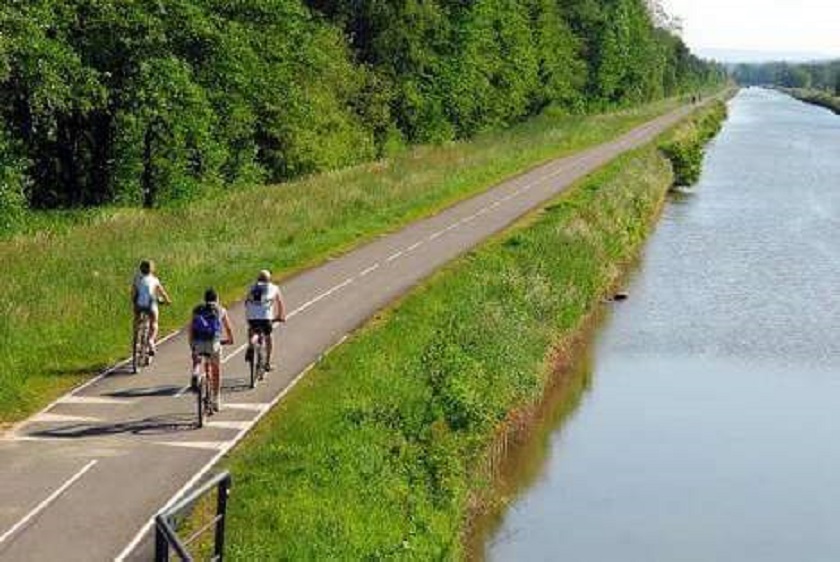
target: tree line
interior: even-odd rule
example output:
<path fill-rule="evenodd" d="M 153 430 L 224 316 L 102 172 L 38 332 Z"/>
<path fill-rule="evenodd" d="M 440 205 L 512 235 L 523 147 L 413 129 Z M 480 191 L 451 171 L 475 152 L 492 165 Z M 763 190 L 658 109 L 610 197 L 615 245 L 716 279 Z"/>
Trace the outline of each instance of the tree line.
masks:
<path fill-rule="evenodd" d="M 802 63 L 775 62 L 758 64 L 741 64 L 736 66 L 734 70 L 734 78 L 743 85 L 758 85 L 821 90 L 840 97 L 840 60 L 834 61 Z"/>
<path fill-rule="evenodd" d="M 573 113 L 634 104 L 693 90 L 725 80 L 722 68 L 694 57 L 675 33 L 660 22 L 662 11 L 648 0 L 236 0 L 8 0 L 0 4 L 0 222 L 9 222 L 20 210 L 119 204 L 151 207 L 189 200 L 213 190 L 245 183 L 275 181 L 376 158 L 397 145 L 467 138 L 483 130 L 504 127 L 555 104 Z"/>

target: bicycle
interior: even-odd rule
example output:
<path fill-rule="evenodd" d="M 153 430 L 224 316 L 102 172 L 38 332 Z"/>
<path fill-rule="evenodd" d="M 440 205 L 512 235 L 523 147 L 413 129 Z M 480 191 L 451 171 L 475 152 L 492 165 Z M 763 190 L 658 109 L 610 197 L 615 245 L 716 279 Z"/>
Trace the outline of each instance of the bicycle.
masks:
<path fill-rule="evenodd" d="M 211 355 L 207 353 L 199 353 L 199 368 L 196 374 L 198 378 L 192 388 L 196 392 L 197 419 L 197 428 L 202 428 L 207 417 L 214 413 L 214 400 L 215 396 L 211 387 L 210 367 L 211 363 L 210 359 Z M 229 345 L 229 341 L 223 340 L 220 345 Z"/>
<path fill-rule="evenodd" d="M 268 366 L 265 342 L 265 334 L 258 331 L 253 331 L 249 337 L 249 346 L 246 352 L 246 358 L 249 365 L 250 383 L 250 389 L 255 388 L 257 380 L 263 381 L 268 370 Z M 273 320 L 274 325 L 281 320 Z"/>
<path fill-rule="evenodd" d="M 134 325 L 132 349 L 132 373 L 136 374 L 142 369 L 151 365 L 152 360 L 150 334 L 151 332 L 151 319 L 150 310 L 146 308 L 139 308 Z M 158 301 L 160 305 L 165 306 L 171 303 L 168 301 Z"/>
<path fill-rule="evenodd" d="M 150 345 L 149 337 L 151 330 L 151 316 L 147 310 L 140 310 L 134 325 L 132 351 L 132 370 L 133 374 L 137 374 L 141 369 L 147 367 L 151 364 Z"/>

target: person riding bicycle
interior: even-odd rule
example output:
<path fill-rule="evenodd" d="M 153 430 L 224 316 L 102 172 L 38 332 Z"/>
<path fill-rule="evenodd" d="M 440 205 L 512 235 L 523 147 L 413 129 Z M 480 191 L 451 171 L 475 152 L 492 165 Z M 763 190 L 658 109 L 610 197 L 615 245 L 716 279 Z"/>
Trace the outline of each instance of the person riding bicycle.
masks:
<path fill-rule="evenodd" d="M 139 323 L 141 313 L 149 315 L 150 328 L 149 335 L 149 355 L 154 356 L 156 349 L 156 339 L 159 327 L 159 310 L 158 303 L 162 302 L 167 304 L 171 303 L 171 299 L 159 279 L 155 274 L 155 263 L 144 259 L 139 266 L 139 271 L 134 278 L 131 289 L 131 295 L 134 313 L 135 326 Z"/>
<path fill-rule="evenodd" d="M 286 318 L 284 301 L 279 287 L 271 282 L 271 273 L 267 270 L 261 270 L 256 282 L 250 289 L 245 301 L 246 315 L 249 327 L 249 339 L 253 344 L 255 338 L 261 334 L 264 338 L 266 349 L 266 371 L 270 371 L 274 368 L 271 361 L 273 346 L 272 335 L 274 321 L 285 322 Z M 250 347 L 246 353 L 246 362 L 251 361 L 252 350 Z"/>
<path fill-rule="evenodd" d="M 232 324 L 226 309 L 220 305 L 218 295 L 214 289 L 210 288 L 205 291 L 204 302 L 193 310 L 192 320 L 189 327 L 189 344 L 192 352 L 193 372 L 192 387 L 197 388 L 202 355 L 207 357 L 210 366 L 209 371 L 211 393 L 213 397 L 213 409 L 218 412 L 220 408 L 221 368 L 221 351 L 222 345 L 232 345 L 234 341 Z"/>

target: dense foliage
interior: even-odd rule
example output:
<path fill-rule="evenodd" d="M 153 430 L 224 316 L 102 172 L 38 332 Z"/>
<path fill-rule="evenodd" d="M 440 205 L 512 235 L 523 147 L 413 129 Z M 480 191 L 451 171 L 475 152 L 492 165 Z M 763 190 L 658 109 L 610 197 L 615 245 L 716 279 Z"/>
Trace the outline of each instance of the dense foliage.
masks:
<path fill-rule="evenodd" d="M 690 123 L 685 125 L 666 142 L 660 145 L 660 149 L 672 165 L 675 186 L 687 187 L 696 184 L 701 177 L 703 160 L 706 146 L 720 131 L 727 116 L 727 108 L 725 103 L 717 100 L 707 111 Z"/>
<path fill-rule="evenodd" d="M 692 56 L 678 37 L 656 25 L 645 0 L 307 0 L 166 0 L 9 0 L 0 5 L 0 224 L 11 225 L 24 207 L 44 208 L 88 206 L 109 203 L 152 206 L 193 199 L 205 192 L 240 182 L 277 180 L 370 159 L 396 144 L 461 138 L 489 128 L 502 127 L 553 104 L 569 111 L 635 103 L 694 89 L 723 78 L 720 71 Z"/>
<path fill-rule="evenodd" d="M 786 88 L 813 89 L 822 90 L 840 97 L 840 60 L 835 61 L 794 64 L 783 62 L 778 62 L 759 64 L 741 64 L 736 67 L 734 74 L 738 82 L 744 85 L 772 85 Z"/>

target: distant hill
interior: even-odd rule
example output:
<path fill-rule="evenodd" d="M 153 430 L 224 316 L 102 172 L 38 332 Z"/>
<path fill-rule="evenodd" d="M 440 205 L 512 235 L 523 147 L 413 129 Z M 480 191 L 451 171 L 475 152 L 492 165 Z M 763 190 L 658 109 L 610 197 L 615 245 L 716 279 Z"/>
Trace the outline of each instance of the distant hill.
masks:
<path fill-rule="evenodd" d="M 768 51 L 737 49 L 700 48 L 695 51 L 701 58 L 727 63 L 758 63 L 782 61 L 793 62 L 805 62 L 830 60 L 840 58 L 840 52 L 833 55 L 827 53 L 800 51 Z"/>

